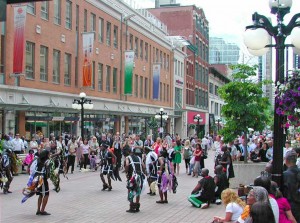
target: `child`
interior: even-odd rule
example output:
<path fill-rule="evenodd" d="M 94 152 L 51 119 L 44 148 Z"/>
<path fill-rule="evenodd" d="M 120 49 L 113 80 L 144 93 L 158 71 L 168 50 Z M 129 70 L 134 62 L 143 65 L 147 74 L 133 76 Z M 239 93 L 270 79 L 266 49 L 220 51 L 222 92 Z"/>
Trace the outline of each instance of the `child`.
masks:
<path fill-rule="evenodd" d="M 22 164 L 22 171 L 25 171 L 24 167 L 27 166 L 29 166 L 33 160 L 34 158 L 34 150 L 30 149 L 28 154 L 26 156 Z"/>
<path fill-rule="evenodd" d="M 89 159 L 90 157 L 90 168 L 93 172 L 96 171 L 96 158 L 95 151 L 91 151 L 90 155 Z"/>

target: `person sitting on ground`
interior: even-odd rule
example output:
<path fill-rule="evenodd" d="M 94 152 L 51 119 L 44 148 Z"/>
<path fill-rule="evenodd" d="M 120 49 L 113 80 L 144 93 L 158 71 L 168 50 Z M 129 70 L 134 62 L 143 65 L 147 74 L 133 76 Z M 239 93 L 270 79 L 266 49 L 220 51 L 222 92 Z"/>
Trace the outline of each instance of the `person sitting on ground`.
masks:
<path fill-rule="evenodd" d="M 193 190 L 191 194 L 188 198 L 188 199 L 193 205 L 197 207 L 201 207 L 203 209 L 208 208 L 210 204 L 214 198 L 215 194 L 215 184 L 214 179 L 210 176 L 209 175 L 209 170 L 205 168 L 201 170 L 201 173 L 202 179 L 201 179 Z"/>
<path fill-rule="evenodd" d="M 232 189 L 226 188 L 228 189 L 223 190 L 222 195 L 221 193 L 222 201 L 226 207 L 226 214 L 224 218 L 216 216 L 214 217 L 214 221 L 221 222 L 233 222 L 237 221 L 238 217 L 242 214 L 243 210 L 246 205 L 244 201 L 242 201 L 233 189 Z"/>
<path fill-rule="evenodd" d="M 247 199 L 247 204 L 244 209 L 243 212 L 239 218 L 238 217 L 237 223 L 251 222 L 251 218 L 250 214 L 251 206 L 256 202 L 265 202 L 269 204 L 268 193 L 266 189 L 262 187 L 258 186 L 254 186 L 250 191 L 248 194 Z"/>
<path fill-rule="evenodd" d="M 223 173 L 223 166 L 221 165 L 217 165 L 215 168 L 215 172 L 214 181 L 216 186 L 215 197 L 216 201 L 215 199 L 216 204 L 221 204 L 221 195 L 222 191 L 228 188 L 229 188 L 229 182 L 225 173 L 224 171 Z"/>
<path fill-rule="evenodd" d="M 275 223 L 275 219 L 273 213 L 273 212 L 269 204 L 265 202 L 255 202 L 252 206 L 250 212 L 251 222 L 254 223 L 267 223 L 265 222 L 271 223 Z"/>
<path fill-rule="evenodd" d="M 271 180 L 269 178 L 263 177 L 259 177 L 254 180 L 254 186 L 259 186 L 263 187 L 267 190 L 268 194 L 269 202 L 273 211 L 276 223 L 280 222 L 279 221 L 279 208 L 277 203 L 275 199 L 271 196 L 269 196 L 270 191 L 271 187 Z"/>

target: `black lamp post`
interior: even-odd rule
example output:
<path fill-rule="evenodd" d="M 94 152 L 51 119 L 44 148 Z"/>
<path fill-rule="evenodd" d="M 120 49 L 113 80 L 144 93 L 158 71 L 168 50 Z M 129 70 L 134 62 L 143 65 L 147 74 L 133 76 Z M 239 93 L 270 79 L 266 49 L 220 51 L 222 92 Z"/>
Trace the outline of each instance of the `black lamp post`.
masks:
<path fill-rule="evenodd" d="M 281 0 L 280 2 L 275 0 L 270 0 L 269 3 L 271 9 L 271 13 L 277 15 L 277 23 L 274 27 L 266 16 L 261 15 L 256 12 L 252 15 L 253 25 L 246 27 L 246 31 L 244 37 L 244 44 L 250 49 L 249 52 L 257 56 L 261 56 L 267 51 L 267 47 L 275 47 L 276 51 L 276 77 L 275 84 L 277 85 L 284 82 L 284 67 L 285 59 L 284 51 L 285 47 L 292 46 L 300 49 L 300 25 L 297 21 L 300 17 L 300 13 L 295 14 L 287 25 L 283 23 L 284 16 L 289 13 L 292 5 L 292 0 Z M 273 167 L 273 173 L 272 178 L 280 187 L 282 182 L 283 160 L 283 149 L 285 137 L 283 133 L 283 118 L 276 114 L 276 110 L 279 106 L 275 99 L 274 118 L 274 128 Z M 292 44 L 285 44 L 286 37 L 290 35 Z M 269 44 L 272 36 L 275 40 L 275 44 Z"/>
<path fill-rule="evenodd" d="M 87 109 L 93 109 L 93 104 L 90 99 L 86 99 L 86 94 L 83 92 L 82 91 L 79 95 L 80 99 L 74 99 L 72 104 L 72 108 L 75 109 L 81 110 L 81 136 L 82 142 L 84 139 L 84 110 Z"/>
<path fill-rule="evenodd" d="M 197 137 L 199 137 L 200 129 L 200 123 L 204 122 L 203 121 L 203 119 L 200 114 L 198 114 L 194 116 L 194 122 L 198 123 L 197 124 L 197 132 L 196 130 L 197 134 Z"/>
<path fill-rule="evenodd" d="M 166 112 L 165 113 L 163 108 L 160 108 L 160 112 L 158 113 L 156 113 L 155 117 L 156 119 L 160 119 L 160 130 L 159 132 L 161 140 L 163 136 L 163 119 L 167 120 L 168 118 L 168 116 Z"/>

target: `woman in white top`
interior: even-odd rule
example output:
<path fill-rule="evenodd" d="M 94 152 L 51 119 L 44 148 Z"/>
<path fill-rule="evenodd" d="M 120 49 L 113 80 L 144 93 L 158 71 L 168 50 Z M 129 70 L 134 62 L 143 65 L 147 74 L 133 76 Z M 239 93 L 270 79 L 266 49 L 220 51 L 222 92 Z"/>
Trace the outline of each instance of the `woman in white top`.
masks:
<path fill-rule="evenodd" d="M 38 148 L 39 147 L 35 137 L 32 137 L 32 141 L 31 139 L 29 146 L 29 149 L 32 149 L 34 152 L 34 154 L 37 152 Z"/>
<path fill-rule="evenodd" d="M 90 147 L 88 143 L 88 140 L 86 139 L 85 138 L 82 144 L 80 144 L 81 156 L 80 169 L 80 171 L 83 165 L 86 170 L 86 167 L 89 161 L 89 157 L 88 157 L 90 153 Z"/>
<path fill-rule="evenodd" d="M 229 189 L 225 189 L 221 194 L 221 197 L 222 201 L 226 207 L 226 213 L 224 218 L 216 216 L 214 218 L 214 222 L 236 222 L 241 214 L 243 213 L 243 210 L 246 205 L 245 202 L 242 201 L 234 190 L 227 188 Z"/>

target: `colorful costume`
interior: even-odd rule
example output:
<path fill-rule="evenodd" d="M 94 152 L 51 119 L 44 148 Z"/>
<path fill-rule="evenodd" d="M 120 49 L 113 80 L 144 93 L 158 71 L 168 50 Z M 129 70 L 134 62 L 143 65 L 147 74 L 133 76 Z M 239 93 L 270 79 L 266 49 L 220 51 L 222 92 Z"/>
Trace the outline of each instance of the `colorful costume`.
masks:
<path fill-rule="evenodd" d="M 4 153 L 3 154 L 1 163 L 2 165 L 1 170 L 2 168 L 2 172 L 1 175 L 2 175 L 1 179 L 3 188 L 3 194 L 10 193 L 9 188 L 11 183 L 13 179 L 12 166 L 12 158 L 14 154 L 11 149 L 6 149 Z"/>

